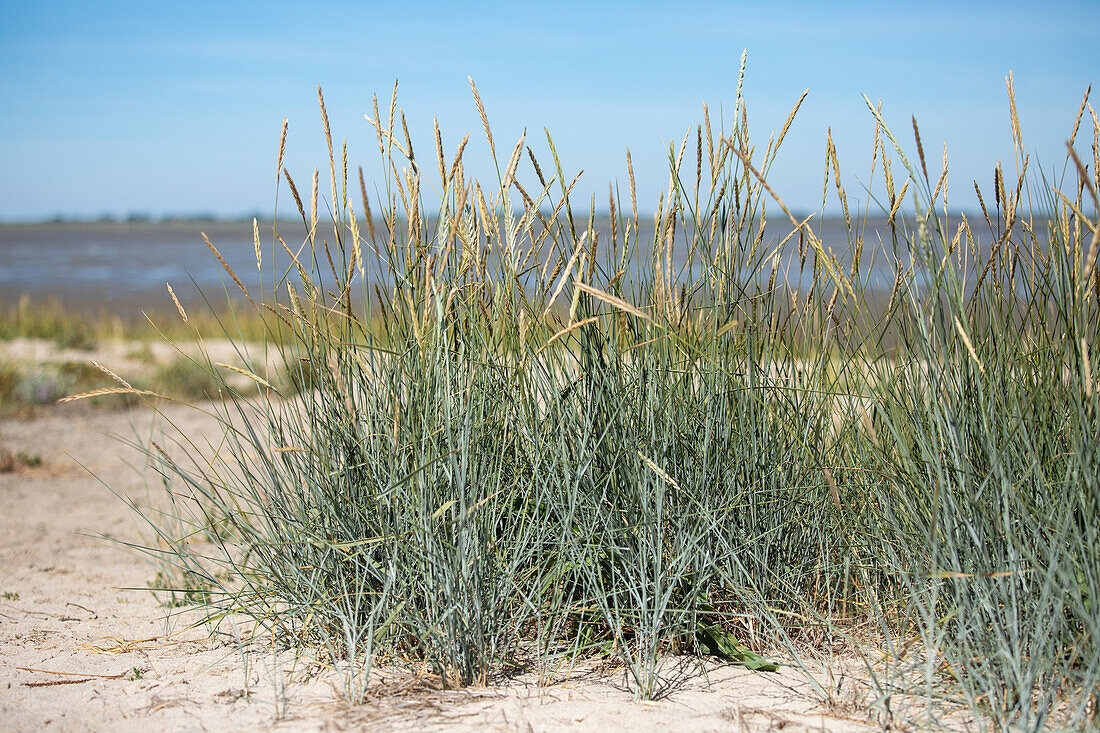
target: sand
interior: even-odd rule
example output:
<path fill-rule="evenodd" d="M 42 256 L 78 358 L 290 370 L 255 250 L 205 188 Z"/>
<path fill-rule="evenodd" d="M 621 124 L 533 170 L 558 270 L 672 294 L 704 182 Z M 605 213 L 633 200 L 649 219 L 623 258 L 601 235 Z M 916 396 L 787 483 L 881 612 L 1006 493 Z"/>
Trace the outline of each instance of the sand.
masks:
<path fill-rule="evenodd" d="M 43 408 L 30 417 L 0 419 L 0 449 L 42 457 L 40 466 L 18 466 L 0 477 L 0 730 L 356 730 L 647 730 L 881 730 L 867 704 L 871 697 L 865 682 L 849 676 L 837 704 L 818 701 L 806 677 L 791 666 L 771 675 L 692 658 L 671 659 L 667 672 L 677 682 L 659 702 L 635 702 L 621 670 L 584 666 L 563 674 L 560 682 L 540 687 L 532 674 L 487 688 L 444 691 L 427 676 L 396 669 L 375 669 L 367 703 L 348 706 L 341 696 L 338 676 L 321 665 L 237 642 L 242 629 L 226 623 L 213 634 L 208 627 L 188 628 L 194 616 L 164 607 L 146 588 L 156 575 L 156 567 L 142 557 L 96 535 L 106 533 L 123 540 L 140 541 L 149 537 L 127 505 L 106 486 L 139 503 L 150 502 L 158 490 L 137 453 L 118 439 L 149 434 L 154 418 L 147 409 L 113 411 L 73 405 Z M 210 420 L 182 405 L 166 408 L 165 416 L 194 435 L 214 431 Z"/>

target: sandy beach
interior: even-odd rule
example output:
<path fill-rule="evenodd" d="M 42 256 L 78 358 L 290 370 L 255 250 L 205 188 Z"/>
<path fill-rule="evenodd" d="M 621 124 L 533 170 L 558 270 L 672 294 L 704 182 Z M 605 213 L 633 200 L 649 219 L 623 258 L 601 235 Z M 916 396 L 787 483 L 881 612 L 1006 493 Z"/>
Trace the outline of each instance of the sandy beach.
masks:
<path fill-rule="evenodd" d="M 367 704 L 352 706 L 342 700 L 338 676 L 329 668 L 264 646 L 262 640 L 242 645 L 248 631 L 231 623 L 193 628 L 194 613 L 163 605 L 146 589 L 157 577 L 155 564 L 99 535 L 140 543 L 151 537 L 122 499 L 148 505 L 162 491 L 127 440 L 151 435 L 157 420 L 150 409 L 112 410 L 75 404 L 37 408 L 32 415 L 0 418 L 0 448 L 11 458 L 0 480 L 0 624 L 0 728 L 7 730 L 347 730 L 365 727 L 382 730 L 442 728 L 453 730 L 861 730 L 881 727 L 868 716 L 866 684 L 849 678 L 831 706 L 818 701 L 804 675 L 789 666 L 771 675 L 692 658 L 672 658 L 666 671 L 674 683 L 669 693 L 656 702 L 635 702 L 621 670 L 589 664 L 563 671 L 555 684 L 540 686 L 532 673 L 486 688 L 444 691 L 427 675 L 380 665 L 372 672 Z M 196 437 L 215 434 L 216 425 L 198 411 L 181 405 L 164 408 L 162 416 Z"/>

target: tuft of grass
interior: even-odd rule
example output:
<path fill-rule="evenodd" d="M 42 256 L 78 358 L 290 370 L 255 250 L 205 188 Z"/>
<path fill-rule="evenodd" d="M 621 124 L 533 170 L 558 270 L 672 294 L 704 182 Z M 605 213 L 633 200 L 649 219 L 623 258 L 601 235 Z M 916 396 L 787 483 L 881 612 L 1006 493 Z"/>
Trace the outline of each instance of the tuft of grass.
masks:
<path fill-rule="evenodd" d="M 53 365 L 38 365 L 21 373 L 12 393 L 13 401 L 20 404 L 31 406 L 49 405 L 55 403 L 67 394 L 71 393 L 74 383 L 73 379 L 61 369 Z"/>
<path fill-rule="evenodd" d="M 211 366 L 186 357 L 180 357 L 156 369 L 150 379 L 152 389 L 159 393 L 185 400 L 214 400 L 219 398 L 225 383 Z"/>
<path fill-rule="evenodd" d="M 630 214 L 614 196 L 605 228 L 570 199 L 570 180 L 548 135 L 549 159 L 521 171 L 522 137 L 508 159 L 494 157 L 497 181 L 467 181 L 460 151 L 450 161 L 438 145 L 439 208 L 423 198 L 426 171 L 394 132 L 395 109 L 372 119 L 385 171 L 405 170 L 377 201 L 347 193 L 346 166 L 337 167 L 322 99 L 325 138 L 330 150 L 331 236 L 318 234 L 317 178 L 305 203 L 289 172 L 282 171 L 302 217 L 303 258 L 287 281 L 276 271 L 246 300 L 272 329 L 266 344 L 286 365 L 280 380 L 236 338 L 252 394 L 229 388 L 225 370 L 199 363 L 194 394 L 225 398 L 211 407 L 226 429 L 217 454 L 205 455 L 183 434 L 174 452 L 152 444 L 147 451 L 169 493 L 171 512 L 147 516 L 160 542 L 146 551 L 203 582 L 201 601 L 210 619 L 241 612 L 287 643 L 322 648 L 344 673 L 344 695 L 360 701 L 370 665 L 379 654 L 426 664 L 448 685 L 485 683 L 518 666 L 537 669 L 546 681 L 581 656 L 616 658 L 640 699 L 661 696 L 669 687 L 661 663 L 671 652 L 709 654 L 764 672 L 780 661 L 803 669 L 823 700 L 839 705 L 833 683 L 821 681 L 839 647 L 864 658 L 885 724 L 932 724 L 960 699 L 982 723 L 1001 730 L 1092 725 L 1100 679 L 1100 470 L 1100 405 L 1094 364 L 1100 341 L 1097 202 L 1100 180 L 1072 156 L 1055 188 L 1020 173 L 981 198 L 985 233 L 965 217 L 948 219 L 941 177 L 929 176 L 915 125 L 917 157 L 909 155 L 877 108 L 875 169 L 884 189 L 877 238 L 868 229 L 871 211 L 850 207 L 831 139 L 827 175 L 846 226 L 839 241 L 824 241 L 809 220 L 796 219 L 765 180 L 781 144 L 753 147 L 744 114 L 715 141 L 709 117 L 670 150 L 671 177 L 651 226 L 639 221 L 630 165 Z"/>
<path fill-rule="evenodd" d="M 36 468 L 42 465 L 42 460 L 41 456 L 20 451 L 14 452 L 4 448 L 0 448 L 0 474 L 5 473 L 12 473 L 24 468 Z"/>

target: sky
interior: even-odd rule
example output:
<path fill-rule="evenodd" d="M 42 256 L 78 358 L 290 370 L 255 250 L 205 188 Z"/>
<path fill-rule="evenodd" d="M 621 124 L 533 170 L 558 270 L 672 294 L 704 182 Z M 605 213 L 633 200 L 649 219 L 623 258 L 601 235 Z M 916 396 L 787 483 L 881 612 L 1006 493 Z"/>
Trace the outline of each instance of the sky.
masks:
<path fill-rule="evenodd" d="M 373 131 L 364 119 L 376 93 L 384 110 L 396 79 L 417 155 L 434 164 L 432 120 L 437 117 L 449 155 L 466 132 L 472 136 L 464 158 L 469 173 L 489 177 L 493 170 L 467 78 L 475 78 L 503 158 L 524 130 L 537 156 L 548 159 L 548 128 L 568 177 L 583 169 L 575 198 L 605 211 L 609 182 L 617 182 L 626 195 L 626 151 L 632 151 L 640 209 L 652 211 L 668 178 L 668 146 L 700 123 L 706 102 L 716 128 L 730 129 L 741 53 L 748 51 L 744 92 L 752 137 L 762 150 L 804 90 L 810 90 L 768 179 L 792 208 L 810 212 L 821 207 L 827 129 L 832 130 L 850 199 L 876 210 L 865 191 L 875 124 L 860 95 L 883 101 L 884 117 L 912 153 L 911 115 L 917 117 L 930 166 L 937 171 L 945 143 L 950 157 L 949 205 L 974 210 L 973 179 L 987 187 L 998 159 L 1015 171 L 1005 76 L 1012 70 L 1025 143 L 1048 174 L 1057 177 L 1081 97 L 1100 71 L 1100 2 L 734 2 L 348 3 L 222 2 L 98 2 L 2 3 L 0 18 L 0 220 L 32 220 L 56 216 L 211 214 L 230 216 L 274 209 L 276 153 L 282 119 L 290 120 L 285 167 L 306 188 L 314 166 L 328 171 L 315 88 L 322 85 L 335 138 L 347 141 L 350 164 L 362 166 L 370 189 L 383 179 Z M 1091 125 L 1085 125 L 1077 145 L 1091 160 Z"/>

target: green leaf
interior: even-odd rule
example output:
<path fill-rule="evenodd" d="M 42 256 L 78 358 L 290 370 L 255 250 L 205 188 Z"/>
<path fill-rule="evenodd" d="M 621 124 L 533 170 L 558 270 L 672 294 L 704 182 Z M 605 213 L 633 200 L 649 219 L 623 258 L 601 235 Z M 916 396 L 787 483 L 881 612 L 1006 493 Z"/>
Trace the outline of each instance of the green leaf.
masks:
<path fill-rule="evenodd" d="M 725 631 L 716 624 L 706 621 L 701 621 L 696 631 L 696 637 L 700 647 L 705 653 L 721 658 L 730 663 L 739 664 L 753 670 L 769 672 L 777 672 L 779 668 L 778 664 L 771 662 L 744 647 L 733 634 Z"/>

